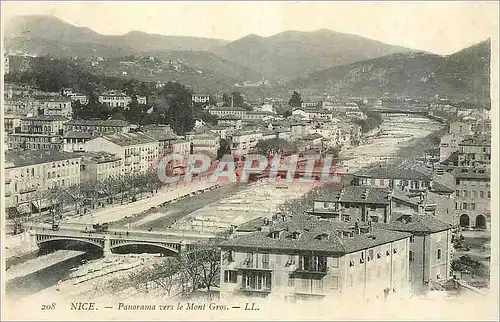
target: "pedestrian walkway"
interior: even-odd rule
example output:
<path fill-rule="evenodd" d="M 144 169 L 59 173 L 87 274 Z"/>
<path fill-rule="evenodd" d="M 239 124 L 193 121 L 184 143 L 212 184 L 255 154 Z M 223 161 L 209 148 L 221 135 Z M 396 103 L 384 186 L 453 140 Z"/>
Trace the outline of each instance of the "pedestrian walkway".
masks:
<path fill-rule="evenodd" d="M 128 216 L 145 211 L 153 207 L 199 190 L 207 189 L 217 184 L 211 183 L 206 180 L 202 181 L 194 181 L 187 184 L 183 184 L 173 187 L 166 187 L 158 191 L 158 193 L 151 197 L 126 204 L 117 206 L 81 216 L 68 218 L 62 222 L 69 223 L 91 224 L 109 222 L 107 223 L 118 221 Z"/>

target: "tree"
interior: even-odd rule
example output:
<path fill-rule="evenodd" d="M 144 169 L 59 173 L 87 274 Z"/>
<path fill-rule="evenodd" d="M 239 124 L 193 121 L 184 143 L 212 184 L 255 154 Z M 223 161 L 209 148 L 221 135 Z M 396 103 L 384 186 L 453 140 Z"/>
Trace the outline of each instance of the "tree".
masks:
<path fill-rule="evenodd" d="M 242 107 L 244 104 L 244 100 L 242 94 L 239 92 L 236 91 L 232 93 L 233 105 L 233 106 Z"/>
<path fill-rule="evenodd" d="M 181 268 L 181 264 L 178 258 L 174 257 L 170 257 L 159 263 L 155 263 L 152 268 L 153 274 L 152 279 L 155 284 L 166 292 L 169 298 L 173 289 L 179 282 L 179 272 Z"/>
<path fill-rule="evenodd" d="M 224 93 L 222 98 L 223 102 L 223 106 L 226 107 L 231 106 L 231 99 L 230 95 L 229 95 L 226 93 Z"/>
<path fill-rule="evenodd" d="M 221 254 L 218 246 L 222 239 L 223 238 L 214 238 L 214 239 L 206 243 L 194 245 L 192 250 L 180 256 L 181 269 L 184 283 L 185 284 L 184 289 L 185 294 L 193 292 L 199 289 L 207 289 L 209 292 L 211 287 L 219 287 L 220 269 L 220 262 Z"/>
<path fill-rule="evenodd" d="M 105 195 L 106 199 L 107 204 L 111 204 L 113 203 L 114 195 L 116 194 L 117 188 L 117 181 L 120 179 L 112 177 L 109 177 L 105 179 L 97 182 L 96 186 L 99 192 L 100 192 Z"/>
<path fill-rule="evenodd" d="M 221 160 L 224 155 L 231 155 L 231 141 L 226 139 L 221 139 L 220 142 L 220 146 L 217 152 L 217 160 Z"/>
<path fill-rule="evenodd" d="M 170 124 L 171 128 L 177 133 L 181 135 L 192 130 L 195 122 L 193 115 L 192 96 L 192 92 L 182 85 L 178 83 L 169 82 L 161 89 L 160 96 L 165 100 L 167 109 L 165 117 L 166 124 Z"/>
<path fill-rule="evenodd" d="M 294 91 L 288 103 L 291 107 L 301 107 L 303 100 L 302 102 L 301 95 L 296 91 Z"/>
<path fill-rule="evenodd" d="M 256 148 L 257 152 L 261 154 L 272 154 L 288 152 L 293 152 L 293 146 L 290 142 L 283 139 L 275 138 L 271 139 L 269 139 L 260 141 L 257 143 Z"/>
<path fill-rule="evenodd" d="M 81 188 L 83 184 L 76 184 L 78 185 L 74 185 L 64 188 L 64 201 L 66 201 L 70 204 L 74 205 L 75 210 L 78 214 L 80 208 L 83 204 L 85 196 Z"/>

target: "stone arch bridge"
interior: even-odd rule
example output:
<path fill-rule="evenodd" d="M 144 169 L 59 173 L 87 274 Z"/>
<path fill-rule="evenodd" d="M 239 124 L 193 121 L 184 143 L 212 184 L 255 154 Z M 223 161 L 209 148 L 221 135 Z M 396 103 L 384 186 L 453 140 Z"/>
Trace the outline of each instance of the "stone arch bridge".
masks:
<path fill-rule="evenodd" d="M 60 241 L 67 242 L 76 241 L 94 246 L 103 250 L 104 256 L 111 254 L 116 249 L 123 246 L 142 245 L 154 246 L 174 254 L 179 254 L 191 250 L 194 244 L 203 241 L 207 241 L 215 236 L 204 234 L 198 234 L 191 232 L 155 232 L 135 230 L 112 230 L 104 232 L 91 232 L 72 227 L 60 227 L 59 230 L 53 230 L 49 228 L 41 227 L 43 228 L 37 228 L 34 234 L 37 245 L 40 246 L 46 243 L 54 241 Z"/>

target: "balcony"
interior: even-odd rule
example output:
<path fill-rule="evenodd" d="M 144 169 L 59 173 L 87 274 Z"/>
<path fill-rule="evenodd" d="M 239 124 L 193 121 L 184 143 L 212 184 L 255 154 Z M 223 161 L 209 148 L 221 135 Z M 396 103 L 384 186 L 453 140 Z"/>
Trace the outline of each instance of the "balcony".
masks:
<path fill-rule="evenodd" d="M 248 287 L 244 286 L 242 286 L 239 290 L 243 292 L 247 292 L 264 293 L 271 293 L 271 287 L 267 287 L 257 288 L 249 286 Z"/>
<path fill-rule="evenodd" d="M 267 271 L 271 271 L 273 270 L 270 266 L 268 262 L 260 262 L 248 261 L 244 261 L 239 265 L 238 269 L 243 270 L 252 270 Z"/>

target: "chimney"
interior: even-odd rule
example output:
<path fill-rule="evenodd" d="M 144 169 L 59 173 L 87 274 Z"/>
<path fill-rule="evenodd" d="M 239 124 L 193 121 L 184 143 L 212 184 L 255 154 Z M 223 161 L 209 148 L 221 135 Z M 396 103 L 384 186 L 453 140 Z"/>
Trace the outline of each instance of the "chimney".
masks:
<path fill-rule="evenodd" d="M 359 235 L 360 233 L 360 228 L 359 221 L 358 219 L 355 223 L 355 233 Z"/>

